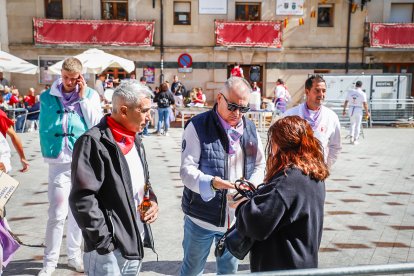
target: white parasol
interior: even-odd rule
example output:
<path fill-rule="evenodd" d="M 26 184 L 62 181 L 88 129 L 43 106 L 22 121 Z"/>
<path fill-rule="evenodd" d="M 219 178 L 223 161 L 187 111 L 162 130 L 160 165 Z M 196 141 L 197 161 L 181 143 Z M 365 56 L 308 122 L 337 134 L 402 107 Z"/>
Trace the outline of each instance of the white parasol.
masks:
<path fill-rule="evenodd" d="M 38 66 L 32 64 L 24 60 L 10 54 L 6 52 L 0 50 L 0 72 L 20 73 L 27 74 L 36 74 L 38 71 Z"/>
<path fill-rule="evenodd" d="M 73 57 L 78 58 L 82 62 L 83 66 L 84 73 L 89 73 L 98 74 L 102 72 L 109 67 L 122 68 L 129 73 L 135 69 L 135 65 L 133 61 L 107 53 L 101 50 L 93 48 Z M 63 62 L 63 60 L 49 67 L 48 71 L 53 74 L 60 74 Z"/>

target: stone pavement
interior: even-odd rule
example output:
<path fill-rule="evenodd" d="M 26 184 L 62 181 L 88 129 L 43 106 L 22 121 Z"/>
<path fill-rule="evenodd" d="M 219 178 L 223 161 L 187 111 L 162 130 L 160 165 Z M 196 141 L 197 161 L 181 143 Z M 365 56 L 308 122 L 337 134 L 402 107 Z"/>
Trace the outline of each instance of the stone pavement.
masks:
<path fill-rule="evenodd" d="M 414 129 L 373 128 L 365 130 L 365 137 L 358 146 L 351 145 L 344 138 L 342 153 L 329 178 L 326 182 L 327 192 L 325 210 L 325 224 L 319 259 L 321 267 L 333 267 L 369 264 L 381 264 L 405 262 L 414 262 L 414 244 L 413 240 L 414 224 Z M 152 251 L 146 250 L 141 275 L 177 275 L 183 254 L 181 244 L 183 233 L 183 216 L 180 205 L 183 186 L 179 176 L 181 135 L 181 129 L 171 129 L 169 137 L 152 136 L 144 138 L 149 162 L 152 182 L 159 199 L 160 217 L 153 227 L 159 262 Z M 30 172 L 24 174 L 16 171 L 20 168 L 13 148 L 14 175 L 20 182 L 20 186 L 7 206 L 7 216 L 12 228 L 24 243 L 35 247 L 21 246 L 14 259 L 4 271 L 4 275 L 36 275 L 41 268 L 43 250 L 41 246 L 44 240 L 48 204 L 47 193 L 47 168 L 40 155 L 38 133 L 25 133 L 20 136 L 24 142 L 27 157 L 31 163 Z M 54 275 L 79 275 L 68 268 L 65 244 L 64 239 L 58 267 Z M 210 254 L 205 273 L 215 273 L 215 268 L 213 254 Z M 240 264 L 240 271 L 249 271 L 248 258 Z M 262 139 L 267 135 L 262 132 Z"/>

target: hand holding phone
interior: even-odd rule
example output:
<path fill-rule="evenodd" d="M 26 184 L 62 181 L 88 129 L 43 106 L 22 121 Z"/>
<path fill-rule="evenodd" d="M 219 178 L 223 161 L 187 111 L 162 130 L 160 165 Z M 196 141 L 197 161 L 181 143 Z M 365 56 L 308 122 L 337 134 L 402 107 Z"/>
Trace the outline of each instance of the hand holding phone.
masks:
<path fill-rule="evenodd" d="M 80 98 L 84 98 L 85 97 L 86 83 L 86 82 L 82 74 L 80 74 L 77 80 L 77 84 L 79 88 L 79 94 Z"/>

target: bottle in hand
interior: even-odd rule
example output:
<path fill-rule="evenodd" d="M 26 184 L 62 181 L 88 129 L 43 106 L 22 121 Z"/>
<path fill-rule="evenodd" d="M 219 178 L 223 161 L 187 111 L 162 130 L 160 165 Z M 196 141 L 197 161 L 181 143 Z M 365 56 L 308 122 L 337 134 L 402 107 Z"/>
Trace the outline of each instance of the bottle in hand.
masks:
<path fill-rule="evenodd" d="M 145 215 L 148 210 L 152 205 L 150 201 L 149 190 L 149 186 L 147 183 L 144 188 L 144 195 L 143 200 L 139 206 L 140 217 L 141 221 L 145 222 L 144 219 Z"/>

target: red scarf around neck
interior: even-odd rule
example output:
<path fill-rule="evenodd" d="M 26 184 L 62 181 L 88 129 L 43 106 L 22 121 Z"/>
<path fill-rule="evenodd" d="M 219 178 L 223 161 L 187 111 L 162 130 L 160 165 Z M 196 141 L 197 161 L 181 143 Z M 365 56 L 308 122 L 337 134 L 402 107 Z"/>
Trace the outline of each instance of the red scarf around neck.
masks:
<path fill-rule="evenodd" d="M 124 155 L 126 155 L 132 148 L 134 144 L 136 133 L 128 130 L 121 125 L 117 122 L 110 116 L 107 116 L 107 123 L 112 134 L 119 147 Z"/>

